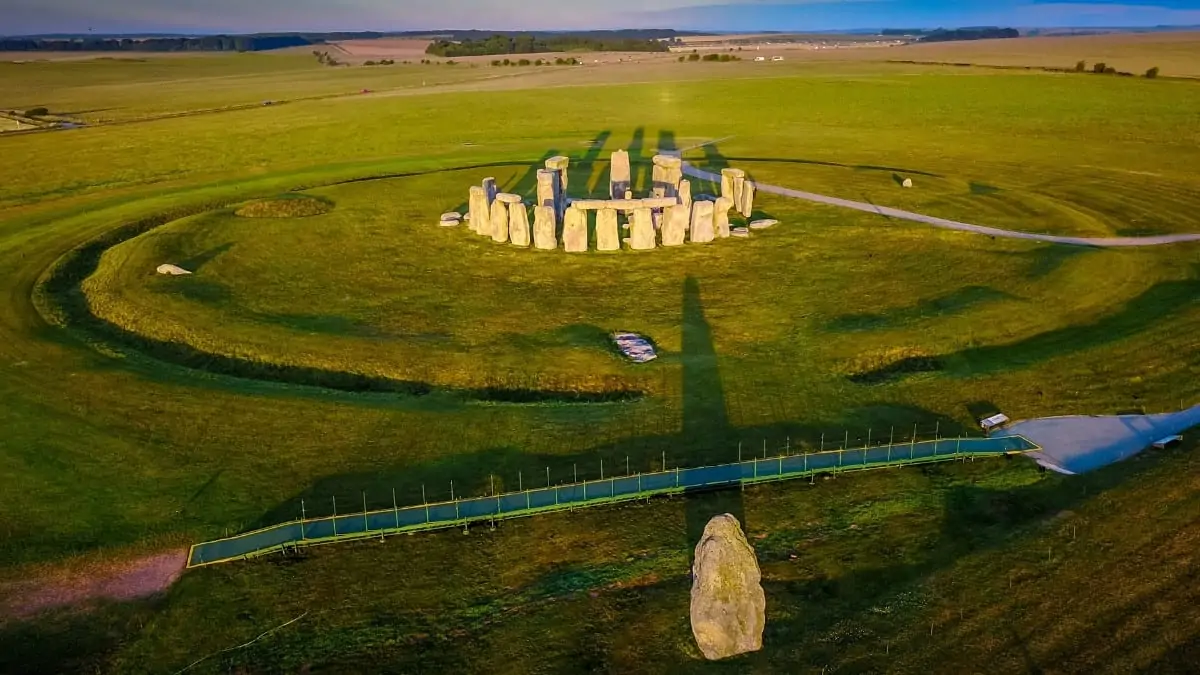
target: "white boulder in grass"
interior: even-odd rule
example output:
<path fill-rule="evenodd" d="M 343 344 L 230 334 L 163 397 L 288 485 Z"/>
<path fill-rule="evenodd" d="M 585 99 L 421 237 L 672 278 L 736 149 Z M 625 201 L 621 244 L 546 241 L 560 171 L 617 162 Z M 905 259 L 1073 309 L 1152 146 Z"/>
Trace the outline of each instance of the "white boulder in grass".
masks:
<path fill-rule="evenodd" d="M 180 276 L 191 275 L 192 272 L 182 268 L 173 264 L 163 264 L 156 267 L 156 272 L 161 275 Z"/>

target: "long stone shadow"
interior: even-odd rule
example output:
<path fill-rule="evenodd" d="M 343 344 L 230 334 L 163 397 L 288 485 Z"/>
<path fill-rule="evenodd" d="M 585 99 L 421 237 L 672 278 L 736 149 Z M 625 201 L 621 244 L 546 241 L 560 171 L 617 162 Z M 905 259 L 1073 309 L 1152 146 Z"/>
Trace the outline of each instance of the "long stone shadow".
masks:
<path fill-rule="evenodd" d="M 937 297 L 924 299 L 906 307 L 902 307 L 874 313 L 863 313 L 847 314 L 836 317 L 825 326 L 825 330 L 832 332 L 842 332 L 884 329 L 929 318 L 932 315 L 956 314 L 981 304 L 1003 300 L 1017 299 L 1010 294 L 988 286 L 973 285 L 963 287 Z"/>
<path fill-rule="evenodd" d="M 1200 301 L 1200 278 L 1159 282 L 1128 302 L 1118 311 L 1089 324 L 1075 325 L 1043 333 L 1012 343 L 970 348 L 935 359 L 935 367 L 930 367 L 930 356 L 905 359 L 877 370 L 852 376 L 857 381 L 873 383 L 897 378 L 909 373 L 939 370 L 958 375 L 979 375 L 1025 367 L 1057 357 L 1112 343 L 1140 334 L 1153 325 L 1170 320 L 1181 309 Z"/>

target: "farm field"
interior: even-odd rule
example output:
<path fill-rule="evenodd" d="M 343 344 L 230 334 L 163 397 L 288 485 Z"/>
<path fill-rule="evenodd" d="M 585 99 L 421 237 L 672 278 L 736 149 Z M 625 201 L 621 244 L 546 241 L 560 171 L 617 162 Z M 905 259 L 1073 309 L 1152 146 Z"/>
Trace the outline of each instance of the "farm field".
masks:
<path fill-rule="evenodd" d="M 745 453 L 862 444 L 869 434 L 958 434 L 995 409 L 1017 419 L 1060 414 L 1170 411 L 1199 402 L 1200 244 L 1121 250 L 1067 248 L 942 230 L 764 194 L 754 212 L 781 222 L 750 237 L 648 252 L 574 255 L 501 246 L 462 227 L 437 227 L 439 214 L 466 206 L 467 188 L 492 175 L 504 189 L 531 196 L 534 170 L 550 155 L 569 155 L 573 196 L 605 192 L 611 151 L 629 149 L 639 189 L 648 188 L 650 155 L 672 149 L 700 168 L 740 167 L 762 182 L 1011 230 L 1099 237 L 1200 232 L 1200 86 L 1194 82 L 941 67 L 859 60 L 755 63 L 503 68 L 459 66 L 322 67 L 308 54 L 0 64 L 0 110 L 44 106 L 94 126 L 6 136 L 0 193 L 0 461 L 0 672 L 178 672 L 289 671 L 685 672 L 964 671 L 985 662 L 1002 672 L 1185 672 L 1200 641 L 1195 589 L 1196 440 L 1079 478 L 1044 474 L 1022 459 L 868 473 L 556 515 L 474 529 L 307 550 L 298 556 L 194 569 L 155 599 L 22 614 L 27 583 L 77 576 L 238 531 L 333 509 L 418 503 L 423 489 L 479 496 L 549 472 L 554 483 L 617 466 L 631 471 L 732 460 Z M 742 516 L 762 563 L 769 612 L 764 652 L 716 667 L 699 660 L 686 619 L 689 553 L 707 517 L 727 510 Z M 1136 48 L 1169 74 L 1187 74 L 1200 55 L 1175 37 Z M 606 335 L 619 329 L 649 335 L 661 358 L 642 367 L 620 361 Z M 304 217 L 249 218 L 242 206 L 280 197 L 312 197 L 325 206 Z M 1066 67 L 1087 56 L 1046 40 L 1017 50 Z M 991 47 L 967 44 L 946 61 L 971 60 Z M 175 279 L 154 273 L 163 262 L 195 272 Z"/>

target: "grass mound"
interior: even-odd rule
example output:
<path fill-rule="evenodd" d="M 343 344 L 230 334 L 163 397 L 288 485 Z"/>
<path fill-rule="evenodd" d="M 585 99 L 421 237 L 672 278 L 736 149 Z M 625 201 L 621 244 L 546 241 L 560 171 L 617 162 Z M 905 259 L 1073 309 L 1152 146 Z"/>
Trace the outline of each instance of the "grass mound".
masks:
<path fill-rule="evenodd" d="M 283 195 L 278 197 L 251 202 L 234 211 L 237 216 L 247 218 L 295 218 L 316 216 L 328 213 L 333 209 L 333 204 L 327 200 L 304 195 Z"/>

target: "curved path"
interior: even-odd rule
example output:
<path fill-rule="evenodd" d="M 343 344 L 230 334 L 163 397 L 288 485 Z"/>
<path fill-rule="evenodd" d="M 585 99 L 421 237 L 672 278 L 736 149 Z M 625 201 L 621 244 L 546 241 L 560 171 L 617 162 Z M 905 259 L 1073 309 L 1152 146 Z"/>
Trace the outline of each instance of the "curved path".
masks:
<path fill-rule="evenodd" d="M 1058 244 L 1107 248 L 1114 247 L 1128 247 L 1151 246 L 1196 241 L 1200 241 L 1200 234 L 1180 234 L 1139 237 L 1113 237 L 1095 238 L 1062 236 L 1021 232 L 964 223 L 876 205 L 833 197 L 755 182 L 758 191 L 877 214 L 888 217 L 918 222 L 941 228 L 970 232 L 998 237 L 1029 240 Z M 683 162 L 683 172 L 687 175 L 720 184 L 720 175 L 705 171 Z"/>

